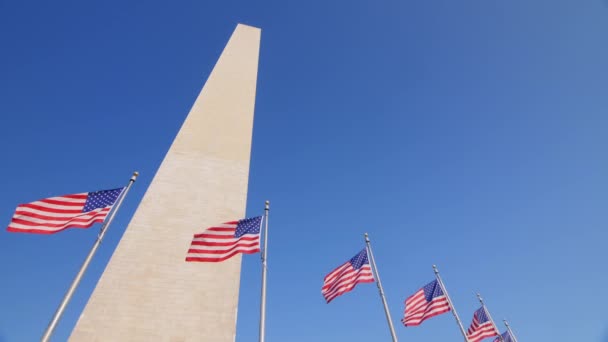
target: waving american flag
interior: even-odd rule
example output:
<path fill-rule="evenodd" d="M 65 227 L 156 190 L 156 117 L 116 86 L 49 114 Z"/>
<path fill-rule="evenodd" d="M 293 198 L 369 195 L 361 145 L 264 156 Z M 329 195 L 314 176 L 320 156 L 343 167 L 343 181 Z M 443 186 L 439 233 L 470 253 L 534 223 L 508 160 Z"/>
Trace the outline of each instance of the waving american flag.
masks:
<path fill-rule="evenodd" d="M 322 288 L 322 294 L 328 303 L 338 296 L 350 291 L 359 283 L 369 283 L 374 282 L 374 280 L 366 249 L 364 249 L 348 261 L 337 268 L 325 276 Z"/>
<path fill-rule="evenodd" d="M 477 342 L 482 340 L 488 337 L 497 336 L 498 334 L 495 328 L 493 323 L 486 312 L 485 307 L 482 307 L 475 311 L 472 322 L 467 332 L 467 336 L 470 342 Z"/>
<path fill-rule="evenodd" d="M 404 317 L 401 321 L 406 326 L 417 326 L 427 319 L 450 311 L 450 306 L 447 298 L 437 280 L 434 280 L 423 287 L 411 296 L 406 299 L 405 304 Z"/>
<path fill-rule="evenodd" d="M 228 259 L 240 253 L 251 254 L 260 252 L 260 231 L 262 220 L 262 216 L 252 218 L 244 219 L 237 221 L 226 222 L 206 229 L 203 233 L 195 234 L 190 247 L 187 253 L 186 261 L 191 262 L 220 262 Z"/>
<path fill-rule="evenodd" d="M 7 229 L 10 232 L 21 232 L 43 234 L 50 234 L 58 232 L 70 227 L 81 228 L 88 228 L 94 224 L 103 222 L 110 211 L 112 206 L 117 200 L 124 188 L 116 189 L 74 194 L 47 198 L 29 203 L 18 205 Z"/>

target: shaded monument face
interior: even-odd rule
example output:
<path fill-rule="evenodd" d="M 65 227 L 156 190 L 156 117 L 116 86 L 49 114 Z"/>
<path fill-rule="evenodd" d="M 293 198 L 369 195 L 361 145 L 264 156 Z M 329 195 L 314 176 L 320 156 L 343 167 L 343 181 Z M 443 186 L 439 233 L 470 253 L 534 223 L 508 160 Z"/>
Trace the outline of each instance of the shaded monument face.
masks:
<path fill-rule="evenodd" d="M 260 38 L 260 29 L 238 24 L 230 39 L 170 148 L 125 232 L 70 337 L 70 341 L 234 341 L 236 333 L 236 319 L 241 259 L 240 254 L 222 263 L 186 263 L 185 257 L 193 235 L 214 224 L 241 218 L 245 215 Z"/>

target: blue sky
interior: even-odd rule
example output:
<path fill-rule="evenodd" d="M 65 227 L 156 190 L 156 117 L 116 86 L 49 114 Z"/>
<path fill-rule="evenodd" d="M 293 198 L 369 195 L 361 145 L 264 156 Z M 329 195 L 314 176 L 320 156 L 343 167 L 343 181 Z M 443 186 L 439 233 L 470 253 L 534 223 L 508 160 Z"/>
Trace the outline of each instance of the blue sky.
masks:
<path fill-rule="evenodd" d="M 326 305 L 320 293 L 323 276 L 363 248 L 363 232 L 369 232 L 398 336 L 403 341 L 462 340 L 452 315 L 445 314 L 408 329 L 400 325 L 404 299 L 434 278 L 431 265 L 436 263 L 466 327 L 478 305 L 475 293 L 482 293 L 495 319 L 508 318 L 521 341 L 608 341 L 606 249 L 608 146 L 608 4 L 605 0 L 319 1 L 293 2 L 278 1 L 166 2 L 127 3 L 109 0 L 102 2 L 0 2 L 0 145 L 2 192 L 0 199 L 0 219 L 8 224 L 16 204 L 50 196 L 122 186 L 135 169 L 142 173 L 114 223 L 59 326 L 54 341 L 65 341 L 178 129 L 238 21 L 262 28 L 262 37 L 247 215 L 261 215 L 264 200 L 271 199 L 267 324 L 267 341 L 382 341 L 390 338 L 376 286 L 367 283 Z M 0 341 L 37 341 L 99 231 L 97 226 L 88 230 L 70 230 L 51 236 L 2 232 L 0 240 Z M 257 341 L 260 280 L 259 258 L 244 257 L 237 327 L 237 341 Z"/>

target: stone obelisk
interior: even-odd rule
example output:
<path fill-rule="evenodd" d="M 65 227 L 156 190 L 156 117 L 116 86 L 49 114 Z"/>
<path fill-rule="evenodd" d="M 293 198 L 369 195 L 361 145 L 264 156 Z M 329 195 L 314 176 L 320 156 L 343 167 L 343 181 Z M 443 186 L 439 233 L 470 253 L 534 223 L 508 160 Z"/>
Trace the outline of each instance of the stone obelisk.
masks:
<path fill-rule="evenodd" d="M 159 168 L 110 260 L 71 335 L 70 341 L 94 342 L 99 341 L 172 341 L 235 341 L 236 319 L 241 263 L 240 255 L 220 263 L 188 263 L 184 260 L 193 235 L 211 225 L 245 217 L 246 202 L 261 29 L 238 24 Z"/>

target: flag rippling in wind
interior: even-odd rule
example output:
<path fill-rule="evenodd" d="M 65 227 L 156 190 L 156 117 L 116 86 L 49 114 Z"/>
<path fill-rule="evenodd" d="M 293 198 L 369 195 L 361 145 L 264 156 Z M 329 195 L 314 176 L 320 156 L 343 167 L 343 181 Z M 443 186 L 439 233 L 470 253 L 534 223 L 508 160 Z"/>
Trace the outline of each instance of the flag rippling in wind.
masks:
<path fill-rule="evenodd" d="M 337 268 L 325 276 L 322 288 L 322 294 L 326 300 L 327 303 L 331 302 L 334 298 L 352 290 L 358 283 L 369 283 L 374 282 L 374 280 L 366 249 L 364 249 L 348 261 Z"/>
<path fill-rule="evenodd" d="M 50 234 L 58 232 L 70 227 L 79 228 L 88 228 L 94 224 L 103 222 L 124 188 L 118 188 L 118 189 L 106 190 L 53 197 L 43 199 L 29 203 L 18 205 L 7 229 L 10 232 L 21 232 L 43 234 Z"/>
<path fill-rule="evenodd" d="M 440 285 L 437 280 L 434 280 L 406 299 L 405 304 L 404 318 L 400 321 L 406 326 L 417 326 L 427 319 L 450 311 L 449 303 Z"/>
<path fill-rule="evenodd" d="M 515 342 L 515 340 L 511 335 L 507 329 L 503 334 L 499 335 L 502 337 L 502 341 L 501 341 L 500 337 L 497 337 L 494 341 L 494 342 Z"/>
<path fill-rule="evenodd" d="M 220 262 L 228 259 L 240 253 L 251 254 L 260 252 L 260 232 L 262 216 L 249 218 L 236 221 L 228 222 L 215 226 L 209 228 L 200 234 L 195 234 L 189 250 L 186 257 L 186 261 L 193 262 Z"/>
<path fill-rule="evenodd" d="M 483 306 L 475 311 L 472 322 L 467 332 L 467 336 L 470 342 L 477 342 L 489 337 L 497 336 L 498 334 L 495 329 L 493 323 L 489 318 Z"/>

